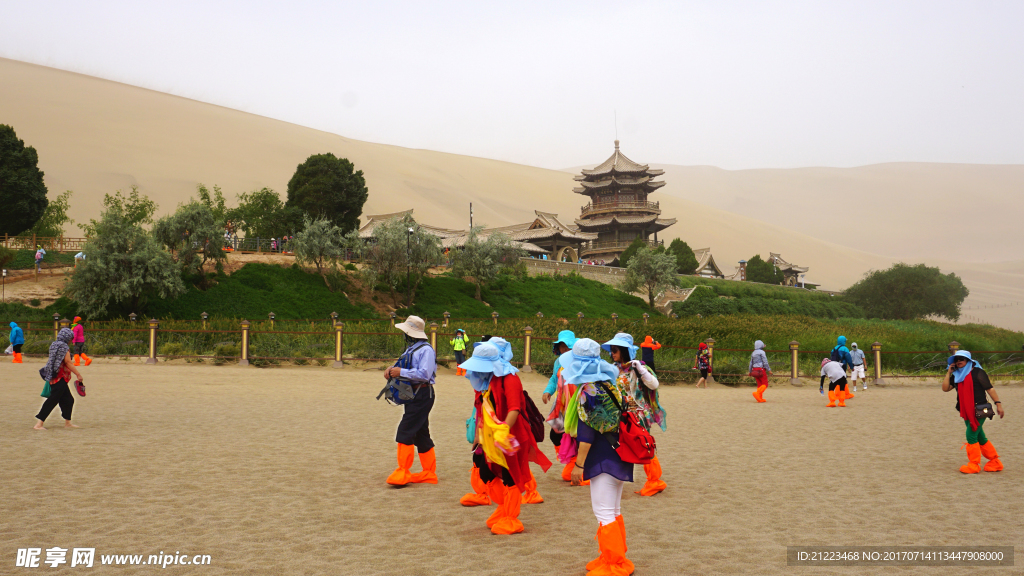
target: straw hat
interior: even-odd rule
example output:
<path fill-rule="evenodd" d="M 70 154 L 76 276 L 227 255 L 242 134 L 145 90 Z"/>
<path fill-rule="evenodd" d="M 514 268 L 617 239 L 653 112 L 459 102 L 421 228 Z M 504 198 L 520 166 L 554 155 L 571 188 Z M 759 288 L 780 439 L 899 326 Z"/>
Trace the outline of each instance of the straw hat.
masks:
<path fill-rule="evenodd" d="M 417 316 L 408 316 L 405 322 L 397 324 L 394 326 L 413 338 L 426 339 L 425 326 L 424 320 Z"/>

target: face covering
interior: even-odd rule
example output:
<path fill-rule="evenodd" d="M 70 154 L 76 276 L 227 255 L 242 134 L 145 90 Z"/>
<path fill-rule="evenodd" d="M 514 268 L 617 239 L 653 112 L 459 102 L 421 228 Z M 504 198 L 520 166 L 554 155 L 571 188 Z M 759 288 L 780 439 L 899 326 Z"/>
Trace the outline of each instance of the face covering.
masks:
<path fill-rule="evenodd" d="M 492 373 L 486 372 L 481 372 L 467 371 L 467 377 L 475 391 L 482 392 L 487 391 L 492 377 Z"/>

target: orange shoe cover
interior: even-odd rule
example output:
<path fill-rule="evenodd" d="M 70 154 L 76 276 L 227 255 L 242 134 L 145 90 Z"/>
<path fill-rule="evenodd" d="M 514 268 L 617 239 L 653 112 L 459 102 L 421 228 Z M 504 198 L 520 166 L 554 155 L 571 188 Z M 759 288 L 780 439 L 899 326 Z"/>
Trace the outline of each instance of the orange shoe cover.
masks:
<path fill-rule="evenodd" d="M 847 394 L 845 390 L 841 390 L 837 388 L 836 393 L 837 405 L 840 407 L 845 407 L 845 399 L 847 398 Z"/>
<path fill-rule="evenodd" d="M 830 401 L 827 405 L 827 407 L 835 407 L 837 398 L 836 391 L 834 390 L 830 390 L 828 394 L 828 397 Z"/>
<path fill-rule="evenodd" d="M 22 358 L 22 354 L 20 353 L 14 353 L 12 363 L 23 363 Z"/>
<path fill-rule="evenodd" d="M 508 535 L 523 532 L 525 527 L 518 519 L 520 512 L 522 497 L 517 488 L 513 487 L 507 487 L 504 501 L 499 508 L 501 515 L 491 527 L 491 533 L 498 535 Z"/>
<path fill-rule="evenodd" d="M 588 571 L 587 576 L 627 576 L 633 573 L 634 567 L 632 563 L 625 558 L 626 549 L 623 525 L 617 521 L 599 527 L 597 537 L 601 552 L 601 556 L 595 561 L 600 564 Z"/>
<path fill-rule="evenodd" d="M 967 453 L 969 463 L 959 468 L 961 472 L 967 474 L 972 474 L 979 473 L 980 469 L 979 465 L 981 456 L 981 451 L 978 443 L 970 444 L 965 443 L 963 447 Z"/>
<path fill-rule="evenodd" d="M 852 388 L 850 387 L 849 386 L 845 393 L 845 399 L 851 399 L 855 397 L 855 396 L 852 392 Z"/>
<path fill-rule="evenodd" d="M 83 353 L 81 356 L 85 361 L 85 366 L 87 366 L 91 365 L 92 361 L 92 359 Z"/>
<path fill-rule="evenodd" d="M 576 458 L 572 458 L 570 462 L 566 464 L 562 471 L 561 476 L 564 482 L 571 482 L 571 474 L 576 462 Z"/>
<path fill-rule="evenodd" d="M 391 485 L 404 486 L 412 481 L 412 475 L 409 471 L 413 462 L 415 447 L 412 445 L 399 444 L 397 450 L 398 468 L 387 478 L 386 482 Z"/>
<path fill-rule="evenodd" d="M 487 485 L 479 478 L 479 470 L 475 465 L 471 469 L 471 485 L 474 491 L 463 496 L 460 500 L 460 504 L 467 507 L 476 506 L 485 506 L 491 504 L 490 499 L 487 495 Z"/>
<path fill-rule="evenodd" d="M 74 354 L 74 360 L 73 365 L 75 366 L 79 366 L 80 364 L 80 362 L 81 356 L 76 354 L 75 356 Z"/>
<path fill-rule="evenodd" d="M 419 459 L 422 467 L 422 471 L 417 473 L 412 474 L 411 483 L 426 483 L 437 484 L 438 480 L 436 473 L 436 461 L 434 447 L 426 452 L 419 453 Z"/>
<path fill-rule="evenodd" d="M 531 478 L 526 484 L 526 490 L 522 495 L 522 504 L 535 504 L 544 503 L 543 499 L 537 490 L 537 483 L 531 472 Z"/>
<path fill-rule="evenodd" d="M 643 496 L 652 496 L 664 490 L 667 486 L 665 482 L 661 480 L 662 470 L 657 456 L 654 456 L 650 464 L 643 465 L 645 474 L 647 475 L 647 480 L 641 490 L 634 492 Z"/>
<path fill-rule="evenodd" d="M 763 394 L 767 387 L 767 385 L 760 385 L 754 393 L 755 398 L 759 403 L 767 401 L 763 398 Z"/>
<path fill-rule="evenodd" d="M 503 504 L 506 493 L 509 489 L 504 486 L 501 478 L 496 478 L 487 484 L 487 491 L 491 501 L 496 505 L 496 509 L 489 517 L 485 524 L 490 528 L 503 516 Z"/>
<path fill-rule="evenodd" d="M 620 531 L 622 538 L 623 553 L 625 554 L 628 550 L 626 543 L 626 531 L 623 517 L 621 514 L 616 517 L 616 521 L 619 525 Z M 635 567 L 632 562 L 624 557 L 623 560 L 630 573 L 634 571 Z"/>
<path fill-rule="evenodd" d="M 985 458 L 989 460 L 985 465 L 983 469 L 988 472 L 995 472 L 1003 470 L 1003 465 L 999 459 L 999 456 L 991 442 L 986 442 L 988 443 L 980 445 L 980 452 Z"/>

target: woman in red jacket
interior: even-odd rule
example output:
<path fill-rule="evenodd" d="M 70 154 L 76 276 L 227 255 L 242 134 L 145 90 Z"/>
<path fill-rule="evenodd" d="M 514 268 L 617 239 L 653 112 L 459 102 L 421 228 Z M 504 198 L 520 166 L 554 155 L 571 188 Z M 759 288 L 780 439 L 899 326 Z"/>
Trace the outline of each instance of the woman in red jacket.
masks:
<path fill-rule="evenodd" d="M 529 491 L 532 478 L 530 462 L 538 463 L 546 472 L 552 464 L 538 448 L 530 425 L 522 411 L 526 401 L 517 369 L 510 364 L 511 355 L 504 339 L 493 338 L 489 341 L 475 346 L 472 357 L 461 365 L 475 391 L 476 432 L 473 456 L 481 481 L 487 484 L 489 497 L 498 507 L 486 522 L 493 534 L 512 534 L 524 531 L 523 524 L 518 520 L 523 494 Z"/>

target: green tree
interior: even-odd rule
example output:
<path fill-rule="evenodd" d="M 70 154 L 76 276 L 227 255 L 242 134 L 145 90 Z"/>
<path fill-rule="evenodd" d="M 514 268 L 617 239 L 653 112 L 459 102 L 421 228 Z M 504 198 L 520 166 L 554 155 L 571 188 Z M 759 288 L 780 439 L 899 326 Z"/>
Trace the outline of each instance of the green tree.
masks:
<path fill-rule="evenodd" d="M 382 282 L 388 289 L 394 305 L 398 305 L 398 288 L 405 282 L 407 291 L 406 305 L 411 306 L 415 298 L 416 291 L 423 277 L 429 269 L 440 264 L 444 260 L 439 237 L 423 230 L 410 215 L 401 219 L 395 218 L 384 223 L 376 228 L 372 240 L 362 251 L 363 259 L 367 266 L 363 271 L 372 287 Z"/>
<path fill-rule="evenodd" d="M 213 215 L 214 220 L 222 224 L 226 222 L 227 218 L 228 210 L 224 196 L 220 187 L 216 185 L 214 185 L 212 194 L 201 182 L 197 186 L 197 193 L 199 201 L 209 209 Z"/>
<path fill-rule="evenodd" d="M 654 309 L 654 301 L 658 294 L 664 289 L 678 285 L 678 276 L 676 270 L 677 263 L 674 255 L 663 252 L 659 253 L 654 249 L 646 247 L 634 253 L 629 260 L 625 278 L 622 284 L 622 290 L 631 293 L 643 290 L 647 292 L 649 306 Z"/>
<path fill-rule="evenodd" d="M 295 253 L 296 261 L 301 265 L 314 265 L 323 277 L 327 269 L 333 268 L 345 255 L 347 243 L 345 235 L 341 229 L 326 218 L 320 218 L 313 220 L 305 216 L 302 231 L 296 234 L 291 246 Z"/>
<path fill-rule="evenodd" d="M 647 248 L 648 245 L 646 239 L 642 237 L 638 237 L 618 256 L 618 266 L 622 268 L 627 268 L 629 260 L 631 259 L 634 254 L 643 249 Z"/>
<path fill-rule="evenodd" d="M 43 214 L 48 204 L 46 187 L 43 179 L 44 173 L 38 169 L 38 153 L 33 147 L 24 145 L 24 141 L 20 140 L 11 126 L 0 124 L 0 205 L 3 209 L 0 213 L 0 234 L 18 235 L 32 227 Z"/>
<path fill-rule="evenodd" d="M 358 228 L 358 220 L 368 196 L 368 192 L 362 170 L 356 171 L 353 164 L 347 159 L 338 158 L 331 153 L 310 156 L 306 161 L 298 166 L 287 187 L 287 206 L 296 208 L 314 218 L 325 217 L 347 232 Z"/>
<path fill-rule="evenodd" d="M 698 262 L 693 251 L 686 242 L 676 237 L 669 245 L 667 252 L 675 256 L 677 265 L 677 273 L 689 275 L 694 273 L 698 265 Z"/>
<path fill-rule="evenodd" d="M 200 201 L 193 200 L 186 204 L 179 205 L 174 214 L 162 218 L 154 224 L 152 234 L 159 243 L 172 251 L 171 256 L 186 274 L 200 274 L 206 263 L 210 261 L 220 264 L 227 258 L 223 250 L 223 223 L 217 219 L 209 206 Z"/>
<path fill-rule="evenodd" d="M 495 280 L 499 275 L 503 267 L 513 267 L 526 252 L 508 236 L 503 233 L 492 233 L 481 239 L 479 234 L 483 227 L 474 227 L 462 247 L 452 252 L 452 272 L 457 277 L 469 277 L 475 285 L 475 299 L 482 300 L 482 288 Z"/>
<path fill-rule="evenodd" d="M 764 261 L 758 254 L 748 260 L 746 267 L 746 277 L 747 281 L 776 285 L 782 285 L 785 281 L 785 277 L 783 272 L 778 270 L 772 263 Z"/>
<path fill-rule="evenodd" d="M 911 265 L 899 263 L 886 270 L 869 272 L 866 277 L 845 291 L 844 298 L 864 309 L 869 317 L 905 320 L 919 319 L 931 315 L 944 317 L 954 322 L 959 319 L 961 305 L 970 292 L 955 273 L 943 274 L 938 267 L 929 267 L 923 264 Z"/>
<path fill-rule="evenodd" d="M 105 209 L 98 220 L 92 220 L 86 225 L 90 238 L 85 247 L 88 259 L 80 263 L 64 289 L 64 295 L 79 303 L 81 312 L 94 318 L 104 316 L 114 306 L 125 312 L 139 311 L 148 297 L 173 298 L 185 292 L 185 287 L 178 269 L 168 252 L 163 250 L 156 239 L 142 227 L 142 223 L 151 222 L 156 205 L 133 187 L 131 195 L 125 196 L 119 191 L 113 196 L 106 194 L 104 200 Z"/>
<path fill-rule="evenodd" d="M 27 233 L 34 234 L 38 237 L 59 237 L 64 235 L 64 226 L 74 224 L 74 220 L 68 216 L 68 211 L 70 207 L 70 198 L 72 195 L 72 190 L 67 190 L 56 198 L 49 202 L 39 219 Z"/>
<path fill-rule="evenodd" d="M 0 267 L 5 267 L 8 263 L 12 261 L 16 258 L 17 254 L 14 250 L 7 248 L 3 246 L 0 246 Z"/>
<path fill-rule="evenodd" d="M 239 203 L 238 207 L 226 211 L 226 217 L 248 238 L 258 238 L 267 239 L 286 235 L 297 234 L 302 228 L 302 212 L 295 207 L 287 207 L 282 203 L 278 194 L 270 188 L 265 188 L 238 195 Z"/>

